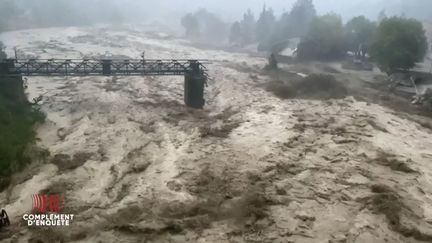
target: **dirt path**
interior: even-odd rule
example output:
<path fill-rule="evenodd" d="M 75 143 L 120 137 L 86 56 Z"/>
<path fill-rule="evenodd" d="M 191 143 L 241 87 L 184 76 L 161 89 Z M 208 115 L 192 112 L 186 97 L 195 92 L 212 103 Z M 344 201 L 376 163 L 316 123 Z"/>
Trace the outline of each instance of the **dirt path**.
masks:
<path fill-rule="evenodd" d="M 51 155 L 47 162 L 28 169 L 14 187 L 0 194 L 0 205 L 4 205 L 15 223 L 11 231 L 12 238 L 2 242 L 75 242 L 421 242 L 432 242 L 432 131 L 410 120 L 400 117 L 396 112 L 375 104 L 357 101 L 351 97 L 340 100 L 281 100 L 261 87 L 271 79 L 257 72 L 266 60 L 227 52 L 198 50 L 183 44 L 181 40 L 166 40 L 148 39 L 144 33 L 129 31 L 104 31 L 89 29 L 48 29 L 44 30 L 4 33 L 0 38 L 11 49 L 16 42 L 25 53 L 42 57 L 77 57 L 102 54 L 108 49 L 115 55 L 138 55 L 144 49 L 149 57 L 174 58 L 191 57 L 212 59 L 206 109 L 197 111 L 185 108 L 182 103 L 182 77 L 154 78 L 29 78 L 29 98 L 44 94 L 43 109 L 47 114 L 47 123 L 38 129 L 39 144 L 49 150 Z M 66 213 L 76 213 L 76 219 L 69 228 L 55 229 L 30 228 L 18 224 L 20 217 L 31 209 L 30 195 L 42 190 L 66 194 Z"/>

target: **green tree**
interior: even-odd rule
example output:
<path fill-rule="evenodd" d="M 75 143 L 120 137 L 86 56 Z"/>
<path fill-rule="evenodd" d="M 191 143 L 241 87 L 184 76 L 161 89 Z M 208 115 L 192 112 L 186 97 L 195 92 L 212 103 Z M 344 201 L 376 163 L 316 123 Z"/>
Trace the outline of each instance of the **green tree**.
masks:
<path fill-rule="evenodd" d="M 292 23 L 292 29 L 291 29 L 293 37 L 302 37 L 308 32 L 309 26 L 312 21 L 315 17 L 316 16 L 316 12 L 315 7 L 312 1 L 313 0 L 297 0 L 297 1 L 291 11 L 290 15 L 290 19 Z"/>
<path fill-rule="evenodd" d="M 290 13 L 288 12 L 284 12 L 276 23 L 275 26 L 274 30 L 272 34 L 271 40 L 274 42 L 278 42 L 282 40 L 287 39 L 291 37 L 291 30 Z"/>
<path fill-rule="evenodd" d="M 399 17 L 391 17 L 383 20 L 380 24 L 377 30 L 377 33 L 371 46 L 370 54 L 373 59 L 378 65 L 380 69 L 388 74 L 390 74 L 399 69 L 406 70 L 413 68 L 417 62 L 423 61 L 427 52 L 428 45 L 425 33 L 422 23 L 414 19 L 407 19 Z"/>
<path fill-rule="evenodd" d="M 364 58 L 367 52 L 369 46 L 372 40 L 374 34 L 376 30 L 376 23 L 372 22 L 363 16 L 358 16 L 360 17 L 355 17 L 348 22 L 345 26 L 345 31 L 348 48 L 351 51 L 356 54 L 357 57 L 362 57 Z"/>
<path fill-rule="evenodd" d="M 346 54 L 346 45 L 342 21 L 340 16 L 333 14 L 328 14 L 316 18 L 311 24 L 310 29 L 306 35 L 301 41 L 298 48 L 298 58 L 311 60 L 315 59 L 320 60 L 327 60 L 341 58 Z"/>
<path fill-rule="evenodd" d="M 242 43 L 240 44 L 246 45 L 244 44 L 249 44 L 253 42 L 255 38 L 255 27 L 256 23 L 255 18 L 251 10 L 249 8 L 246 13 L 245 13 L 241 22 L 240 22 L 242 33 L 241 31 L 242 37 Z"/>
<path fill-rule="evenodd" d="M 199 23 L 197 19 L 193 14 L 189 13 L 182 18 L 181 21 L 182 26 L 184 27 L 186 31 L 185 35 L 188 37 L 198 37 L 200 33 L 200 28 Z"/>
<path fill-rule="evenodd" d="M 278 43 L 282 43 L 291 38 L 303 37 L 308 31 L 311 23 L 316 16 L 316 11 L 314 6 L 312 0 L 297 0 L 290 11 L 291 12 L 284 12 L 276 23 L 268 45 L 272 46 Z"/>
<path fill-rule="evenodd" d="M 256 40 L 259 42 L 267 42 L 269 39 L 274 27 L 276 21 L 276 17 L 275 17 L 272 9 L 266 9 L 266 6 L 264 5 L 263 9 L 258 20 L 257 19 L 256 28 L 256 33 L 255 31 L 256 36 Z"/>
<path fill-rule="evenodd" d="M 2 59 L 6 59 L 7 57 L 5 52 L 4 51 L 5 48 L 2 42 L 0 42 L 0 60 Z"/>
<path fill-rule="evenodd" d="M 229 42 L 233 44 L 238 44 L 240 43 L 242 38 L 241 31 L 242 31 L 241 28 L 240 23 L 237 21 L 233 23 L 231 27 L 229 39 Z"/>
<path fill-rule="evenodd" d="M 310 25 L 316 16 L 316 12 L 315 7 L 312 0 L 297 0 L 290 12 L 289 18 L 285 19 L 286 23 L 285 24 L 285 28 L 286 34 L 290 37 L 303 37 L 308 31 Z"/>
<path fill-rule="evenodd" d="M 215 42 L 225 41 L 228 36 L 229 26 L 213 13 L 210 12 L 205 9 L 200 9 L 192 13 L 190 13 L 184 16 L 181 21 L 182 26 L 184 27 L 186 31 L 185 36 L 192 38 L 199 38 L 200 40 L 204 40 L 208 42 Z"/>
<path fill-rule="evenodd" d="M 220 18 L 213 13 L 208 11 L 205 9 L 199 9 L 194 15 L 198 21 L 200 26 L 201 37 L 207 41 L 214 42 L 218 42 L 226 40 L 228 36 L 229 26 L 223 22 Z"/>
<path fill-rule="evenodd" d="M 385 19 L 387 18 L 386 12 L 384 9 L 380 11 L 377 18 L 378 23 L 380 23 Z"/>

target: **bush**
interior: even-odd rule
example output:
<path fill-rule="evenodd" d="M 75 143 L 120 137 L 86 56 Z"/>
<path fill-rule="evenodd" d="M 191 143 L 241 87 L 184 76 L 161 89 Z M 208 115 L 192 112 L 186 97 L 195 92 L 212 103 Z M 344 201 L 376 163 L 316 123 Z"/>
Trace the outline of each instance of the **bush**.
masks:
<path fill-rule="evenodd" d="M 378 65 L 380 69 L 388 74 L 390 74 L 400 69 L 405 70 L 413 68 L 417 62 L 420 62 L 424 60 L 427 50 L 427 38 L 426 38 L 422 23 L 414 19 L 407 19 L 399 17 L 385 18 L 379 26 L 370 51 L 371 56 Z"/>

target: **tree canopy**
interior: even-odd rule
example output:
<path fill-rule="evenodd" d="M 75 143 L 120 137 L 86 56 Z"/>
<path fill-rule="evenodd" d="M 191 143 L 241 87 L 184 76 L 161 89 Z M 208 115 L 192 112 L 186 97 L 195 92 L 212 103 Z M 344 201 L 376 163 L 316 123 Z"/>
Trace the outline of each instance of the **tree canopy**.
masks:
<path fill-rule="evenodd" d="M 6 59 L 7 57 L 5 51 L 4 53 L 4 48 L 5 48 L 2 42 L 0 42 L 0 59 Z"/>
<path fill-rule="evenodd" d="M 376 30 L 376 24 L 363 16 L 358 16 L 350 20 L 345 26 L 346 39 L 348 47 L 348 49 L 354 53 L 359 57 L 365 57 L 367 50 L 367 46 L 369 46 L 373 38 L 373 36 Z"/>
<path fill-rule="evenodd" d="M 230 32 L 229 41 L 231 43 L 240 43 L 242 38 L 241 31 L 242 31 L 241 27 L 240 22 L 237 21 L 232 24 Z"/>
<path fill-rule="evenodd" d="M 258 20 L 257 19 L 256 28 L 256 40 L 259 42 L 267 42 L 269 39 L 276 21 L 276 18 L 274 14 L 272 9 L 266 9 L 266 6 L 264 5 L 263 9 Z"/>
<path fill-rule="evenodd" d="M 253 42 L 254 42 L 255 36 L 255 29 L 256 23 L 254 15 L 250 9 L 248 9 L 246 13 L 245 13 L 241 22 L 240 21 L 242 37 L 242 43 L 240 44 L 249 44 Z"/>
<path fill-rule="evenodd" d="M 290 35 L 293 37 L 301 37 L 305 35 L 309 30 L 309 26 L 316 16 L 316 11 L 312 0 L 297 0 L 292 9 L 291 10 L 289 19 L 290 21 L 289 28 Z"/>
<path fill-rule="evenodd" d="M 203 39 L 210 42 L 215 42 L 222 41 L 226 39 L 228 34 L 228 29 L 227 25 L 214 14 L 209 12 L 205 9 L 201 9 L 193 13 L 190 13 L 184 16 L 181 21 L 182 26 L 184 27 L 186 31 L 185 36 L 191 38 L 198 38 Z"/>
<path fill-rule="evenodd" d="M 282 14 L 279 21 L 277 21 L 275 30 L 272 36 L 272 41 L 277 42 L 284 40 L 297 37 L 302 37 L 308 32 L 310 24 L 316 16 L 316 12 L 315 7 L 312 0 L 297 0 L 294 4 L 290 12 L 286 12 Z"/>
<path fill-rule="evenodd" d="M 301 41 L 298 48 L 298 57 L 301 59 L 316 59 L 321 60 L 336 59 L 342 57 L 346 52 L 346 46 L 342 21 L 340 16 L 333 14 L 326 14 L 328 15 L 321 16 L 314 19 L 307 34 Z"/>
<path fill-rule="evenodd" d="M 407 19 L 399 17 L 391 17 L 383 20 L 378 27 L 376 36 L 372 44 L 370 52 L 371 56 L 381 69 L 389 74 L 399 69 L 407 70 L 413 68 L 417 62 L 423 61 L 427 52 L 428 45 L 424 29 L 422 23 L 414 19 Z"/>
<path fill-rule="evenodd" d="M 387 18 L 386 12 L 384 9 L 380 11 L 377 18 L 378 22 L 379 23 L 380 23 L 385 19 Z"/>
<path fill-rule="evenodd" d="M 193 14 L 190 13 L 182 17 L 181 22 L 182 25 L 185 29 L 185 35 L 188 37 L 195 37 L 199 36 L 200 30 L 199 23 L 197 19 Z"/>

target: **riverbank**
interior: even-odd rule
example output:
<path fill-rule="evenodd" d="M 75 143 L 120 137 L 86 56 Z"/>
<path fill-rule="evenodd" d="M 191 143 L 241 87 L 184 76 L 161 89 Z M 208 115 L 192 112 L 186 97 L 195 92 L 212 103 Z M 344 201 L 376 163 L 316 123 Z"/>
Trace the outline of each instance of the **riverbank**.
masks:
<path fill-rule="evenodd" d="M 0 191 L 9 185 L 11 174 L 21 169 L 32 160 L 26 153 L 26 148 L 35 141 L 34 124 L 44 121 L 44 115 L 28 102 L 24 90 L 23 81 L 21 77 L 0 77 L 0 163 Z"/>

